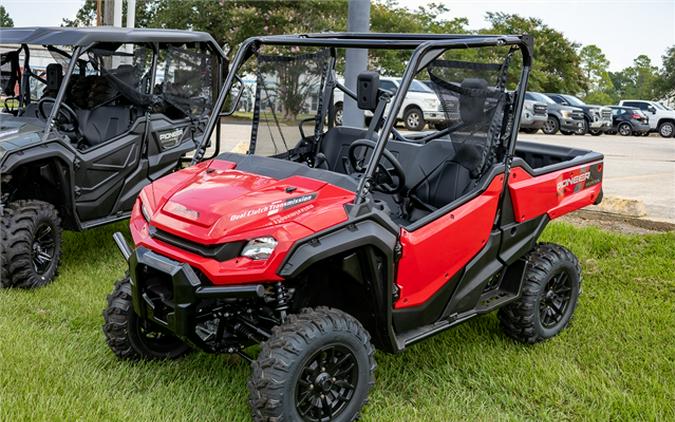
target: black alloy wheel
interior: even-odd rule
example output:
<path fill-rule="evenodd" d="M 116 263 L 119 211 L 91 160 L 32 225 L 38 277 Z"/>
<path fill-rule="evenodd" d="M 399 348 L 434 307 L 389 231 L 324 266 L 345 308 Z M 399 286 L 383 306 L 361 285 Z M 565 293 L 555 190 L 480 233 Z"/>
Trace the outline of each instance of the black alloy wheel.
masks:
<path fill-rule="evenodd" d="M 176 359 L 182 357 L 190 351 L 189 347 L 179 339 L 172 335 L 163 332 L 151 322 L 140 317 L 133 311 L 131 281 L 127 275 L 126 277 L 116 282 L 114 289 L 107 299 L 108 305 L 103 312 L 104 321 L 103 330 L 108 346 L 119 358 L 131 360 L 149 360 Z"/>
<path fill-rule="evenodd" d="M 56 278 L 61 255 L 61 238 L 62 234 L 61 221 L 56 208 L 52 204 L 36 200 L 17 200 L 0 207 L 0 287 L 36 288 L 46 285 Z"/>
<path fill-rule="evenodd" d="M 561 322 L 568 308 L 572 295 L 572 285 L 570 279 L 566 270 L 562 270 L 556 275 L 550 279 L 545 288 L 544 293 L 540 300 L 539 309 L 540 320 L 544 328 L 551 329 Z"/>
<path fill-rule="evenodd" d="M 46 274 L 51 268 L 54 262 L 56 250 L 56 235 L 55 231 L 50 224 L 42 223 L 38 227 L 35 233 L 31 249 L 31 254 L 34 270 L 40 276 Z"/>
<path fill-rule="evenodd" d="M 366 404 L 369 392 L 375 382 L 374 373 L 376 366 L 374 358 L 374 348 L 370 342 L 370 335 L 354 317 L 340 310 L 324 307 L 302 309 L 300 313 L 289 315 L 284 323 L 274 328 L 271 337 L 261 344 L 260 354 L 252 363 L 252 374 L 248 387 L 253 421 L 325 421 L 350 422 L 358 419 L 362 408 Z"/>
<path fill-rule="evenodd" d="M 304 420 L 312 421 L 334 420 L 347 406 L 353 397 L 358 380 L 358 374 L 356 357 L 352 351 L 342 345 L 332 344 L 322 348 L 312 355 L 302 368 L 296 387 L 295 399 L 297 411 Z"/>
<path fill-rule="evenodd" d="M 543 243 L 537 245 L 526 256 L 527 262 L 520 297 L 514 301 L 501 308 L 498 313 L 501 327 L 505 334 L 520 342 L 531 344 L 546 340 L 558 334 L 569 324 L 578 302 L 579 295 L 581 291 L 581 269 L 578 259 L 566 248 L 553 244 Z"/>

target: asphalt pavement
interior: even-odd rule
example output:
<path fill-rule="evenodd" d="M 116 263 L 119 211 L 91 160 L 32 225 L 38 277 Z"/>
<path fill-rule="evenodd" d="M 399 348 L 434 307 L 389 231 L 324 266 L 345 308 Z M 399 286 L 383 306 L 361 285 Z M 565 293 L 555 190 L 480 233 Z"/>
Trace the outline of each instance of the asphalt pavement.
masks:
<path fill-rule="evenodd" d="M 618 135 L 584 136 L 545 135 L 541 133 L 532 135 L 521 133 L 519 139 L 597 151 L 605 155 L 605 165 L 603 185 L 605 200 L 599 209 L 649 220 L 675 223 L 675 138 L 664 139 L 654 133 L 648 137 L 623 137 Z M 250 122 L 230 122 L 222 124 L 221 151 L 230 151 L 245 152 L 250 138 Z"/>

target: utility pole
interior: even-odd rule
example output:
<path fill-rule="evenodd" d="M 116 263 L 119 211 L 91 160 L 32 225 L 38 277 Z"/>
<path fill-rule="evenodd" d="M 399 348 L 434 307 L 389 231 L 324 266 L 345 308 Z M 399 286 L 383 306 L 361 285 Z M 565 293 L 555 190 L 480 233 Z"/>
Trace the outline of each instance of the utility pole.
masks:
<path fill-rule="evenodd" d="M 135 24 L 135 22 L 136 0 L 127 0 L 127 5 L 126 26 L 128 28 L 134 28 Z"/>
<path fill-rule="evenodd" d="M 114 0 L 104 0 L 103 3 L 103 14 L 102 25 L 107 26 L 112 26 L 114 22 Z"/>
<path fill-rule="evenodd" d="M 347 49 L 345 57 L 345 82 L 347 87 L 355 92 L 356 88 L 356 80 L 359 73 L 367 70 L 368 60 L 368 49 Z M 348 32 L 369 32 L 370 16 L 370 0 L 348 0 L 348 13 L 347 28 Z M 343 125 L 347 126 L 362 127 L 364 124 L 364 111 L 358 109 L 356 101 L 345 95 L 344 97 L 343 116 Z"/>
<path fill-rule="evenodd" d="M 113 20 L 113 26 L 118 27 L 122 27 L 122 18 L 123 4 L 123 0 L 113 0 L 114 7 Z"/>
<path fill-rule="evenodd" d="M 101 26 L 103 23 L 103 21 L 102 0 L 96 0 L 96 26 Z"/>

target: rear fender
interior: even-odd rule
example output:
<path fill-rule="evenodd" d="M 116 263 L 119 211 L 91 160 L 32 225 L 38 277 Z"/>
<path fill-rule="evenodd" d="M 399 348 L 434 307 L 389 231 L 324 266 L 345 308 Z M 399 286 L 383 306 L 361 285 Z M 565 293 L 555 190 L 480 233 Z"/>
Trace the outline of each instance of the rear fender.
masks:
<path fill-rule="evenodd" d="M 546 214 L 551 220 L 568 213 L 596 203 L 602 194 L 602 176 L 604 165 L 601 160 L 592 163 L 573 166 L 534 176 L 523 167 L 512 167 L 508 182 L 509 192 L 512 202 L 515 221 L 520 223 Z"/>

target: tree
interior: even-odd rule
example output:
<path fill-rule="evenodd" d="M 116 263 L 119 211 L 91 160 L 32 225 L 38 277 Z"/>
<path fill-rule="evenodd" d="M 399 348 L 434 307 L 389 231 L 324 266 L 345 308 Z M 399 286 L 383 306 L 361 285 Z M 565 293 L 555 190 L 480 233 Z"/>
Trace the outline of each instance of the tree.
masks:
<path fill-rule="evenodd" d="M 666 53 L 662 57 L 663 63 L 662 68 L 657 78 L 656 85 L 660 95 L 660 98 L 671 98 L 675 100 L 675 44 L 667 49 Z"/>
<path fill-rule="evenodd" d="M 371 6 L 371 32 L 447 33 L 467 33 L 465 28 L 468 23 L 466 18 L 443 19 L 440 17 L 450 11 L 442 4 L 432 3 L 424 7 L 420 7 L 416 10 L 412 11 L 398 5 L 397 1 L 388 0 L 381 2 L 373 2 Z M 404 70 L 411 55 L 410 50 L 371 50 L 369 54 L 371 67 L 380 71 L 384 74 L 395 75 L 401 75 Z"/>
<path fill-rule="evenodd" d="M 311 32 L 342 29 L 346 27 L 346 18 L 347 4 L 345 0 L 338 1 L 324 0 L 309 0 L 300 2 L 291 0 L 263 1 L 229 1 L 223 2 L 196 0 L 154 0 L 153 16 L 148 22 L 152 26 L 181 29 L 190 29 L 210 32 L 219 43 L 225 43 L 234 48 L 248 37 L 264 34 L 269 35 L 293 32 Z"/>
<path fill-rule="evenodd" d="M 480 33 L 517 34 L 527 33 L 534 37 L 534 63 L 530 75 L 529 86 L 532 91 L 575 93 L 582 92 L 586 89 L 586 81 L 580 65 L 580 61 L 577 51 L 579 45 L 570 41 L 560 32 L 544 24 L 539 18 L 527 18 L 512 14 L 488 12 L 486 16 L 491 26 Z"/>
<path fill-rule="evenodd" d="M 77 12 L 74 19 L 63 18 L 62 26 L 67 27 L 72 27 L 93 26 L 96 22 L 96 0 L 85 0 L 84 4 Z M 156 9 L 161 2 L 156 0 L 138 0 L 136 4 L 135 27 L 148 27 L 151 20 L 156 12 Z M 127 8 L 127 3 L 123 2 L 123 22 L 126 18 Z M 112 0 L 103 0 L 103 4 L 107 1 L 114 1 Z"/>
<path fill-rule="evenodd" d="M 658 85 L 659 81 L 658 68 L 652 65 L 650 58 L 645 55 L 641 55 L 634 59 L 633 65 L 622 70 L 616 73 L 611 76 L 620 98 L 637 98 L 647 100 L 658 99 L 660 91 Z"/>
<path fill-rule="evenodd" d="M 608 71 L 610 63 L 600 48 L 592 44 L 583 47 L 579 52 L 580 60 L 580 65 L 586 80 L 586 88 L 584 94 L 584 100 L 589 103 L 609 104 L 614 102 L 618 99 Z"/>
<path fill-rule="evenodd" d="M 91 26 L 95 24 L 96 16 L 96 0 L 86 0 L 82 7 L 77 11 L 74 19 L 70 19 L 64 18 L 62 21 L 62 26 L 67 27 L 72 27 Z"/>
<path fill-rule="evenodd" d="M 608 80 L 607 69 L 609 67 L 610 63 L 600 48 L 592 44 L 582 47 L 579 53 L 581 68 L 587 81 L 586 94 L 593 90 L 597 90 L 602 88 L 602 83 Z"/>
<path fill-rule="evenodd" d="M 14 23 L 12 18 L 9 15 L 4 6 L 0 5 L 0 27 L 14 27 Z"/>

